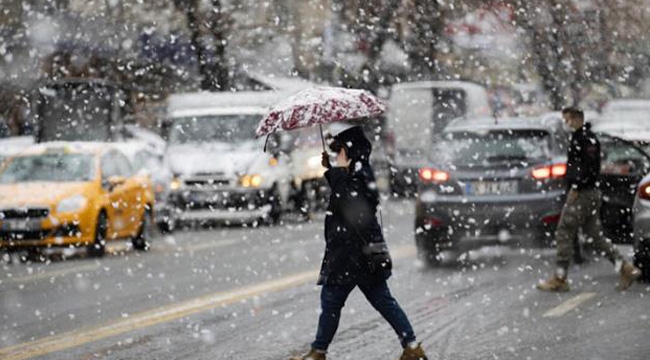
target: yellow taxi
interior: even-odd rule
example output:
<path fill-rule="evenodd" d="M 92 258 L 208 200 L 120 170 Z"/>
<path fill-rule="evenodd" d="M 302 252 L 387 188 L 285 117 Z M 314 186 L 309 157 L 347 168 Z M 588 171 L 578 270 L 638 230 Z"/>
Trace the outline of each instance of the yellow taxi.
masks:
<path fill-rule="evenodd" d="M 34 250 L 43 247 L 70 247 L 87 246 L 90 255 L 104 256 L 106 241 L 118 239 L 130 239 L 137 250 L 148 250 L 149 228 L 153 208 L 154 196 L 150 179 L 145 175 L 141 175 L 132 169 L 128 159 L 114 145 L 102 143 L 51 143 L 35 145 L 7 161 L 0 170 L 0 248 L 10 251 L 23 249 Z"/>

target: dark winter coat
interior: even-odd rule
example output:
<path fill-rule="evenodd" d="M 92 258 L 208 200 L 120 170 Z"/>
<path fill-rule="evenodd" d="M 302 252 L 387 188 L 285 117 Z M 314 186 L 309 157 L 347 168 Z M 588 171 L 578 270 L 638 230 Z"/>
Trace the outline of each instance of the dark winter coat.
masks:
<path fill-rule="evenodd" d="M 365 242 L 384 242 L 381 228 L 377 220 L 376 211 L 379 204 L 379 197 L 376 187 L 374 173 L 368 161 L 372 146 L 358 126 L 345 131 L 333 138 L 345 144 L 351 162 L 349 168 L 334 167 L 325 172 L 325 176 L 331 188 L 330 200 L 325 219 L 325 233 L 326 247 L 318 282 L 319 285 L 365 284 L 387 279 L 391 274 L 390 269 L 379 269 L 375 272 L 371 271 L 366 257 L 362 252 L 362 248 Z"/>
<path fill-rule="evenodd" d="M 567 167 L 567 171 L 565 179 L 568 189 L 586 190 L 596 188 L 600 174 L 601 160 L 601 149 L 600 144 L 596 136 L 590 129 L 590 123 L 584 123 L 586 124 L 574 132 L 571 137 L 568 153 Z"/>

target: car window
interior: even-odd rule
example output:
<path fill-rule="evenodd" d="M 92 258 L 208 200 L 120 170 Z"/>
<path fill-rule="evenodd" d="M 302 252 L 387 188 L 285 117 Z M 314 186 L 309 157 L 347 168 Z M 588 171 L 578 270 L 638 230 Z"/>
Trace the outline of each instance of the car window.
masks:
<path fill-rule="evenodd" d="M 601 173 L 607 175 L 621 175 L 640 176 L 644 175 L 650 171 L 650 161 L 643 151 L 631 144 L 621 141 L 614 140 L 609 140 L 601 141 L 602 160 L 601 163 Z"/>
<path fill-rule="evenodd" d="M 523 165 L 532 161 L 543 161 L 550 158 L 550 137 L 547 131 L 536 130 L 496 130 L 482 133 L 476 132 L 450 132 L 443 135 L 442 139 L 435 144 L 432 159 L 437 162 L 447 166 L 464 167 L 488 167 L 506 165 L 514 166 Z"/>
<path fill-rule="evenodd" d="M 114 152 L 114 160 L 118 171 L 118 175 L 125 177 L 129 177 L 133 175 L 133 169 L 129 160 L 122 154 L 118 152 Z"/>
<path fill-rule="evenodd" d="M 136 153 L 134 160 L 132 164 L 133 169 L 136 170 L 145 169 L 151 172 L 161 167 L 162 159 L 154 153 L 147 150 L 143 150 Z"/>
<path fill-rule="evenodd" d="M 111 177 L 119 175 L 119 170 L 117 165 L 115 161 L 112 153 L 108 153 L 103 155 L 101 159 L 101 163 L 102 179 L 107 179 Z"/>
<path fill-rule="evenodd" d="M 134 169 L 141 169 L 145 167 L 146 167 L 146 155 L 144 151 L 137 151 L 133 157 L 131 164 Z"/>

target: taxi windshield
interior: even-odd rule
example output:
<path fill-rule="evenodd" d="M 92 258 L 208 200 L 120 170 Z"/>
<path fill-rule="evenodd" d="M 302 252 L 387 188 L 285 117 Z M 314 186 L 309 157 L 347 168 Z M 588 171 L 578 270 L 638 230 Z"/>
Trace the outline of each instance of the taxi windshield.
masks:
<path fill-rule="evenodd" d="M 39 182 L 83 182 L 92 180 L 94 177 L 94 160 L 92 155 L 88 154 L 40 154 L 42 155 L 21 156 L 14 158 L 8 162 L 0 174 L 0 183 Z"/>

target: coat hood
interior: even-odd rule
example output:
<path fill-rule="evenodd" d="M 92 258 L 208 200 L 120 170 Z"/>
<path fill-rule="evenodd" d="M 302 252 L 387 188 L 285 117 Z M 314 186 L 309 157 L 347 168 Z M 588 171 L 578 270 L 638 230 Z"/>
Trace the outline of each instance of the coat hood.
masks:
<path fill-rule="evenodd" d="M 369 159 L 372 150 L 372 146 L 369 140 L 365 136 L 361 126 L 355 126 L 341 132 L 332 138 L 343 145 L 347 148 L 347 155 L 352 161 L 352 163 L 359 161 L 363 163 L 368 163 Z"/>

